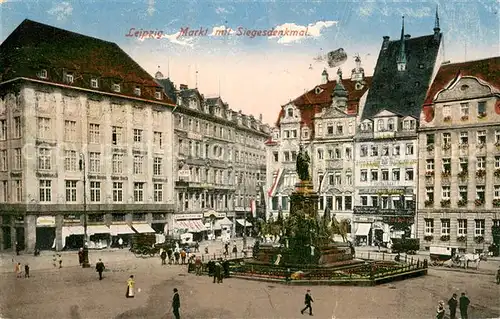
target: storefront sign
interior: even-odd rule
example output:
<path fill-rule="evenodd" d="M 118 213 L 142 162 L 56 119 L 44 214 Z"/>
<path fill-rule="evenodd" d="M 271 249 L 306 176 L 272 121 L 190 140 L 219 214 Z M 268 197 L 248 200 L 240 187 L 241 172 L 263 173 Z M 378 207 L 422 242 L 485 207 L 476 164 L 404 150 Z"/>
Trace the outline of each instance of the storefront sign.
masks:
<path fill-rule="evenodd" d="M 387 224 L 412 224 L 414 223 L 414 219 L 413 217 L 405 216 L 384 216 L 383 218 L 383 222 Z"/>
<path fill-rule="evenodd" d="M 66 214 L 68 215 L 64 215 L 63 223 L 80 223 L 81 221 L 80 216 L 76 214 Z"/>
<path fill-rule="evenodd" d="M 372 223 L 376 220 L 375 219 L 374 217 L 355 217 L 355 215 L 353 218 L 353 222 L 367 222 Z"/>
<path fill-rule="evenodd" d="M 360 188 L 359 190 L 359 194 L 376 195 L 403 195 L 401 194 L 412 195 L 413 193 L 413 189 L 411 188 L 407 188 L 395 186 L 394 187 L 386 188 Z"/>
<path fill-rule="evenodd" d="M 226 213 L 222 213 L 214 211 L 208 211 L 204 213 L 203 212 L 203 217 L 207 218 L 211 216 L 212 215 L 213 215 L 217 218 L 222 218 L 226 217 Z"/>
<path fill-rule="evenodd" d="M 51 227 L 55 227 L 55 217 L 53 216 L 39 216 L 41 217 L 37 217 L 36 225 L 39 226 Z"/>
<path fill-rule="evenodd" d="M 203 214 L 175 214 L 174 216 L 175 220 L 195 219 L 201 219 L 203 218 Z"/>
<path fill-rule="evenodd" d="M 178 177 L 181 178 L 189 178 L 190 176 L 190 170 L 188 169 L 183 169 L 178 171 Z"/>
<path fill-rule="evenodd" d="M 355 206 L 354 209 L 354 214 L 358 214 L 362 215 L 366 214 L 373 215 L 380 215 L 399 216 L 397 215 L 406 216 L 413 216 L 414 214 L 414 210 L 412 209 L 382 209 L 378 207 L 368 206 Z"/>

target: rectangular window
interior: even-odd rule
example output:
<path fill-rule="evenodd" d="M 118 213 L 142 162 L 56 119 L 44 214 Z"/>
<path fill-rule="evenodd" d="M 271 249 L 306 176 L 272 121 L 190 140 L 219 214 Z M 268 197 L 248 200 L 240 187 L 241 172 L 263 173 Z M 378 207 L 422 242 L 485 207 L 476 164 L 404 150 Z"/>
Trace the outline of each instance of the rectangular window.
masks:
<path fill-rule="evenodd" d="M 134 184 L 134 201 L 137 202 L 143 202 L 144 198 L 144 184 L 146 184 L 141 182 L 137 182 L 135 183 Z"/>
<path fill-rule="evenodd" d="M 50 202 L 51 200 L 51 180 L 40 180 L 39 183 L 39 201 L 42 202 Z"/>
<path fill-rule="evenodd" d="M 9 200 L 8 195 L 8 181 L 1 181 L 2 190 L 1 192 L 2 198 L 0 198 L 1 202 L 7 202 Z M 4 222 L 5 220 L 6 214 L 5 216 L 4 214 Z"/>
<path fill-rule="evenodd" d="M 451 134 L 449 133 L 443 133 L 442 136 L 442 142 L 443 146 L 451 145 Z"/>
<path fill-rule="evenodd" d="M 162 165 L 162 158 L 158 157 L 156 157 L 154 158 L 153 169 L 153 174 L 156 176 L 160 176 L 163 174 Z"/>
<path fill-rule="evenodd" d="M 320 160 L 324 159 L 324 153 L 323 149 L 318 149 L 317 152 L 318 159 L 320 159 Z"/>
<path fill-rule="evenodd" d="M 457 227 L 458 233 L 457 231 L 458 236 L 466 236 L 467 232 L 467 220 L 465 219 L 459 219 L 457 220 L 458 224 L 458 229 Z"/>
<path fill-rule="evenodd" d="M 8 159 L 7 150 L 0 150 L 0 171 L 7 171 L 8 169 Z"/>
<path fill-rule="evenodd" d="M 378 202 L 378 196 L 371 196 L 371 200 L 373 208 L 374 207 L 378 207 L 379 203 Z"/>
<path fill-rule="evenodd" d="M 273 152 L 274 163 L 275 162 L 279 162 L 279 156 L 278 154 L 280 153 L 276 152 Z"/>
<path fill-rule="evenodd" d="M 464 172 L 464 173 L 468 172 L 468 159 L 466 158 L 459 158 L 459 160 L 460 172 Z"/>
<path fill-rule="evenodd" d="M 50 118 L 38 117 L 37 122 L 38 120 L 38 133 L 37 137 L 43 139 L 49 139 L 53 137 L 51 133 L 51 120 Z"/>
<path fill-rule="evenodd" d="M 327 126 L 327 133 L 328 135 L 332 135 L 334 132 L 334 127 L 332 126 Z"/>
<path fill-rule="evenodd" d="M 141 155 L 134 155 L 133 164 L 133 174 L 143 174 L 143 156 Z"/>
<path fill-rule="evenodd" d="M 121 127 L 113 126 L 112 129 L 112 144 L 115 145 L 121 145 L 123 142 L 123 128 Z"/>
<path fill-rule="evenodd" d="M 340 173 L 335 173 L 335 185 L 340 185 L 342 184 L 341 175 Z"/>
<path fill-rule="evenodd" d="M 154 144 L 157 148 L 162 149 L 163 147 L 163 137 L 162 132 L 154 132 Z"/>
<path fill-rule="evenodd" d="M 460 186 L 459 189 L 459 196 L 461 201 L 467 201 L 468 195 L 468 191 L 467 186 Z"/>
<path fill-rule="evenodd" d="M 371 181 L 378 181 L 378 170 L 372 170 L 370 171 L 371 175 Z"/>
<path fill-rule="evenodd" d="M 367 181 L 367 174 L 368 174 L 367 170 L 361 170 L 360 173 L 361 173 L 360 176 L 360 181 L 365 182 Z"/>
<path fill-rule="evenodd" d="M 360 197 L 361 201 L 361 205 L 364 206 L 368 206 L 368 197 L 366 196 L 362 196 Z"/>
<path fill-rule="evenodd" d="M 112 213 L 112 221 L 115 222 L 125 222 L 126 220 L 126 214 L 122 213 Z"/>
<path fill-rule="evenodd" d="M 7 138 L 7 121 L 5 119 L 1 119 L 0 122 L 0 140 L 6 140 Z"/>
<path fill-rule="evenodd" d="M 398 156 L 400 155 L 400 146 L 398 145 L 394 145 L 393 150 L 393 155 Z"/>
<path fill-rule="evenodd" d="M 123 182 L 113 182 L 113 202 L 122 202 L 123 200 Z"/>
<path fill-rule="evenodd" d="M 382 169 L 382 181 L 388 181 L 389 179 L 389 170 L 385 169 Z"/>
<path fill-rule="evenodd" d="M 339 135 L 343 135 L 343 125 L 341 124 L 337 124 L 337 133 L 335 134 Z"/>
<path fill-rule="evenodd" d="M 378 156 L 378 146 L 374 146 L 376 145 L 372 146 L 371 147 L 371 156 Z"/>
<path fill-rule="evenodd" d="M 426 170 L 429 171 L 434 171 L 434 159 L 427 159 L 426 162 Z"/>
<path fill-rule="evenodd" d="M 413 155 L 414 153 L 414 149 L 413 144 L 406 144 L 406 155 Z"/>
<path fill-rule="evenodd" d="M 65 156 L 64 161 L 64 165 L 65 171 L 71 172 L 75 172 L 77 169 L 77 155 L 76 151 L 70 150 L 65 150 L 64 153 Z"/>
<path fill-rule="evenodd" d="M 112 155 L 112 170 L 113 174 L 122 174 L 123 172 L 123 161 L 124 155 L 122 154 L 118 154 L 118 153 Z"/>
<path fill-rule="evenodd" d="M 114 92 L 118 92 L 119 93 L 121 89 L 120 86 L 120 84 L 118 84 L 114 83 L 116 84 L 112 84 L 112 89 Z"/>
<path fill-rule="evenodd" d="M 100 173 L 101 171 L 101 153 L 97 152 L 90 152 L 89 155 L 90 165 L 89 172 L 94 173 Z"/>
<path fill-rule="evenodd" d="M 445 200 L 449 200 L 450 198 L 450 186 L 443 186 L 442 189 L 442 199 Z"/>
<path fill-rule="evenodd" d="M 352 197 L 350 196 L 346 196 L 344 197 L 345 205 L 345 210 L 351 210 L 352 208 Z"/>
<path fill-rule="evenodd" d="M 485 186 L 476 186 L 476 200 L 480 200 L 483 204 L 485 200 Z"/>
<path fill-rule="evenodd" d="M 346 184 L 348 185 L 352 185 L 353 181 L 351 173 L 347 173 L 346 176 Z"/>
<path fill-rule="evenodd" d="M 352 159 L 352 152 L 351 148 L 347 148 L 346 147 L 345 152 L 346 159 Z"/>
<path fill-rule="evenodd" d="M 14 196 L 14 201 L 17 202 L 22 202 L 22 181 L 20 180 L 14 180 L 13 183 L 13 188 L 15 193 Z"/>
<path fill-rule="evenodd" d="M 22 153 L 21 148 L 15 148 L 14 151 L 14 165 L 13 169 L 16 170 L 20 170 L 22 167 Z"/>
<path fill-rule="evenodd" d="M 449 236 L 450 234 L 450 219 L 441 219 L 441 235 L 444 236 Z"/>
<path fill-rule="evenodd" d="M 93 202 L 100 202 L 101 198 L 101 182 L 93 181 L 91 181 L 90 184 L 90 201 Z"/>
<path fill-rule="evenodd" d="M 461 117 L 464 117 L 469 115 L 469 107 L 468 103 L 460 103 L 460 111 Z"/>
<path fill-rule="evenodd" d="M 368 154 L 368 147 L 366 145 L 362 145 L 360 148 L 360 156 L 362 157 L 366 157 Z"/>
<path fill-rule="evenodd" d="M 392 180 L 395 181 L 399 181 L 400 179 L 400 169 L 393 169 L 392 172 Z"/>
<path fill-rule="evenodd" d="M 91 81 L 91 87 L 93 88 L 97 88 L 99 87 L 98 83 L 98 79 L 94 78 L 92 78 Z"/>
<path fill-rule="evenodd" d="M 143 130 L 141 129 L 134 129 L 133 132 L 134 143 L 141 143 L 143 139 Z"/>
<path fill-rule="evenodd" d="M 477 157 L 477 169 L 480 170 L 484 170 L 486 166 L 486 157 Z"/>
<path fill-rule="evenodd" d="M 486 131 L 484 130 L 482 130 L 477 132 L 477 144 L 482 145 L 486 145 Z"/>
<path fill-rule="evenodd" d="M 76 121 L 74 121 L 66 120 L 64 123 L 64 140 L 68 142 L 72 142 L 76 140 Z"/>
<path fill-rule="evenodd" d="M 486 103 L 485 101 L 481 101 L 479 102 L 478 103 L 477 108 L 478 116 L 480 116 L 485 115 L 486 111 Z"/>
<path fill-rule="evenodd" d="M 39 149 L 38 150 L 38 169 L 41 170 L 50 170 L 51 168 L 51 149 L 41 148 Z"/>
<path fill-rule="evenodd" d="M 157 202 L 162 202 L 163 200 L 163 184 L 155 183 L 154 186 L 154 201 Z"/>
<path fill-rule="evenodd" d="M 444 158 L 442 159 L 443 171 L 445 173 L 451 173 L 451 158 Z"/>
<path fill-rule="evenodd" d="M 495 130 L 495 145 L 500 146 L 500 130 Z"/>
<path fill-rule="evenodd" d="M 92 122 L 89 126 L 89 142 L 93 144 L 98 144 L 101 142 L 100 137 L 100 125 L 98 124 L 92 124 Z"/>
<path fill-rule="evenodd" d="M 495 156 L 494 163 L 494 165 L 495 169 L 499 169 L 500 167 L 500 156 Z"/>
<path fill-rule="evenodd" d="M 494 199 L 500 199 L 500 185 L 494 185 L 494 193 L 493 195 Z"/>
<path fill-rule="evenodd" d="M 483 236 L 484 238 L 485 230 L 485 220 L 483 219 L 476 219 L 475 222 L 475 236 Z"/>
<path fill-rule="evenodd" d="M 450 105 L 443 105 L 443 109 L 442 110 L 443 114 L 443 118 L 451 117 L 451 109 Z"/>
<path fill-rule="evenodd" d="M 468 132 L 460 132 L 460 144 L 463 145 L 468 145 Z"/>
<path fill-rule="evenodd" d="M 66 202 L 76 202 L 77 200 L 77 181 L 73 180 L 67 180 L 65 181 L 66 193 Z"/>
<path fill-rule="evenodd" d="M 434 201 L 434 188 L 432 187 L 426 187 L 426 201 L 433 203 Z"/>
<path fill-rule="evenodd" d="M 435 141 L 434 138 L 434 134 L 426 134 L 426 138 L 427 144 L 426 144 L 427 146 L 432 145 L 434 145 Z"/>
<path fill-rule="evenodd" d="M 425 219 L 425 235 L 432 235 L 434 232 L 434 220 L 432 219 Z"/>
<path fill-rule="evenodd" d="M 413 168 L 406 168 L 405 171 L 405 180 L 408 181 L 413 181 L 414 179 L 414 173 Z"/>
<path fill-rule="evenodd" d="M 22 134 L 21 116 L 17 116 L 15 117 L 14 118 L 14 131 L 13 138 L 21 138 Z"/>

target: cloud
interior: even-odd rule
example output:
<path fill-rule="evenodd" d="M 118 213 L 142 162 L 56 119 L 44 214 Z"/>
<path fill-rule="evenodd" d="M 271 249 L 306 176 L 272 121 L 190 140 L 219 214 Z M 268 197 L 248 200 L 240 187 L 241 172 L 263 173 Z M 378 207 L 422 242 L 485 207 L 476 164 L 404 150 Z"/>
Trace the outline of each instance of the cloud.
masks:
<path fill-rule="evenodd" d="M 155 0 L 148 0 L 148 5 L 147 12 L 149 16 L 152 16 L 156 10 L 155 7 Z"/>
<path fill-rule="evenodd" d="M 185 36 L 180 37 L 180 31 L 174 34 L 165 34 L 161 37 L 167 39 L 169 42 L 183 46 L 187 46 L 192 47 L 195 45 L 191 42 L 193 42 L 194 38 L 190 37 L 183 37 Z"/>
<path fill-rule="evenodd" d="M 307 33 L 303 35 L 285 35 L 283 36 L 279 35 L 267 37 L 270 39 L 278 38 L 277 43 L 282 44 L 287 44 L 295 42 L 299 42 L 303 39 L 308 37 L 317 38 L 321 36 L 321 30 L 337 25 L 338 21 L 317 21 L 316 23 L 305 26 L 298 25 L 294 23 L 287 23 L 279 25 L 274 28 L 277 31 L 281 31 L 285 32 L 287 31 L 292 32 L 299 31 L 297 32 Z"/>
<path fill-rule="evenodd" d="M 210 35 L 211 36 L 231 35 L 234 35 L 236 31 L 223 25 L 222 25 L 220 26 L 213 27 L 212 32 Z M 227 34 L 223 34 L 221 33 L 227 32 Z"/>
<path fill-rule="evenodd" d="M 56 5 L 46 12 L 48 13 L 55 16 L 58 21 L 62 21 L 71 16 L 73 9 L 73 7 L 67 2 L 61 2 L 60 4 Z"/>
<path fill-rule="evenodd" d="M 226 9 L 222 7 L 217 7 L 215 10 L 216 13 L 219 14 L 226 14 L 230 12 Z"/>

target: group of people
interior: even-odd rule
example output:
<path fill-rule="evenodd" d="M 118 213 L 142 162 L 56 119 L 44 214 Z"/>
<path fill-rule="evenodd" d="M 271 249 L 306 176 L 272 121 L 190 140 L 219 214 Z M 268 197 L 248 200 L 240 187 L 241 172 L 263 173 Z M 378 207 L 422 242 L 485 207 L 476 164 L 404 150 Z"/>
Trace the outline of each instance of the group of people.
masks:
<path fill-rule="evenodd" d="M 450 313 L 450 319 L 456 319 L 456 312 L 458 306 L 460 313 L 461 319 L 468 319 L 468 309 L 470 302 L 469 298 L 467 297 L 465 292 L 461 292 L 461 296 L 458 300 L 456 292 L 452 296 L 448 301 L 448 305 Z M 437 319 L 445 319 L 445 306 L 444 301 L 440 301 L 438 305 L 436 316 Z"/>
<path fill-rule="evenodd" d="M 160 253 L 160 257 L 162 261 L 162 265 L 166 265 L 168 259 L 168 264 L 179 264 L 183 265 L 186 264 L 186 259 L 190 257 L 190 253 L 191 253 L 189 245 L 184 248 L 179 248 L 177 245 L 174 249 L 170 248 L 166 249 L 162 249 Z"/>
<path fill-rule="evenodd" d="M 22 266 L 20 262 L 19 262 L 15 264 L 15 273 L 17 278 L 22 278 Z M 24 278 L 29 278 L 30 276 L 30 269 L 28 264 L 25 264 L 24 269 Z"/>

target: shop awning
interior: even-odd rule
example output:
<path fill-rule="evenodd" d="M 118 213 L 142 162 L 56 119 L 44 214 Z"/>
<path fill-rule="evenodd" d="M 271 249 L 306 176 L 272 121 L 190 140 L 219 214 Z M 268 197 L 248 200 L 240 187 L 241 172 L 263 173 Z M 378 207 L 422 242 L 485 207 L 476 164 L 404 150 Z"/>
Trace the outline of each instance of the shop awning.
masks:
<path fill-rule="evenodd" d="M 196 233 L 206 231 L 207 229 L 201 220 L 178 220 L 174 223 L 176 223 L 176 229 L 184 229 L 188 231 L 188 232 L 192 232 Z"/>
<path fill-rule="evenodd" d="M 110 225 L 110 234 L 113 236 L 115 236 L 123 234 L 133 234 L 135 233 L 128 225 L 124 224 L 119 224 L 115 225 Z"/>
<path fill-rule="evenodd" d="M 72 235 L 84 235 L 84 227 L 82 226 L 63 226 L 62 229 L 62 237 L 65 238 Z"/>
<path fill-rule="evenodd" d="M 223 224 L 225 226 L 229 226 L 233 224 L 233 222 L 226 217 L 224 218 L 215 222 L 215 227 L 216 225 L 217 229 L 222 228 Z"/>
<path fill-rule="evenodd" d="M 132 224 L 132 227 L 136 232 L 141 233 L 155 233 L 155 231 L 149 224 L 145 223 L 141 223 L 139 224 Z"/>
<path fill-rule="evenodd" d="M 236 219 L 237 223 L 241 225 L 241 226 L 252 227 L 252 223 L 251 223 L 248 221 L 247 220 L 245 225 L 245 220 L 243 219 L 237 219 L 237 221 Z"/>
<path fill-rule="evenodd" d="M 355 236 L 368 236 L 369 233 L 371 228 L 371 223 L 358 223 L 358 226 L 355 234 L 357 235 Z"/>
<path fill-rule="evenodd" d="M 87 233 L 88 235 L 101 234 L 108 234 L 110 233 L 110 229 L 107 226 L 103 225 L 91 225 L 87 226 Z"/>

